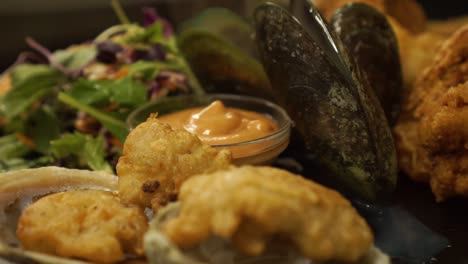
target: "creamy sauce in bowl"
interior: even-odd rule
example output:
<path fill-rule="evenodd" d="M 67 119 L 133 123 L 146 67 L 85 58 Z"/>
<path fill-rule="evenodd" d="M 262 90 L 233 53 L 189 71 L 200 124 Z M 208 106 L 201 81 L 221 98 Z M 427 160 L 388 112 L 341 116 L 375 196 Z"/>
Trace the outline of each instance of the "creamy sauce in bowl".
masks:
<path fill-rule="evenodd" d="M 279 129 L 278 124 L 269 116 L 256 112 L 230 107 L 226 107 L 220 100 L 216 100 L 206 107 L 196 107 L 183 110 L 161 116 L 160 120 L 169 124 L 174 128 L 183 129 L 195 134 L 204 142 L 211 145 L 220 145 L 244 142 L 263 138 L 270 135 Z M 231 149 L 234 158 L 248 156 L 257 150 L 259 145 L 252 145 L 251 148 L 247 147 L 241 148 Z"/>

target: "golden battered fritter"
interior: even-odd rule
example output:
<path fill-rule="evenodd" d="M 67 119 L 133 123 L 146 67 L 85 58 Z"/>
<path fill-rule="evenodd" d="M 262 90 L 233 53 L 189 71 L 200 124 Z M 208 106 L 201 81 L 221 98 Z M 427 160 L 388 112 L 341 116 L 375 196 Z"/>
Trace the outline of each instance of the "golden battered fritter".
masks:
<path fill-rule="evenodd" d="M 147 219 L 142 210 L 136 207 L 126 207 L 121 204 L 118 197 L 114 193 L 97 190 L 84 190 L 58 193 L 43 197 L 25 209 L 19 220 L 16 235 L 25 249 L 64 257 L 77 258 L 100 263 L 113 263 L 124 259 L 125 254 L 143 255 L 142 238 L 147 229 Z"/>
<path fill-rule="evenodd" d="M 163 224 L 162 230 L 169 239 L 182 248 L 190 248 L 199 244 L 213 235 L 231 240 L 237 249 L 244 254 L 253 256 L 260 255 L 272 239 L 281 239 L 291 243 L 305 256 L 313 260 L 332 260 L 355 261 L 364 255 L 372 245 L 373 237 L 367 224 L 346 199 L 337 192 L 283 170 L 271 167 L 261 167 L 245 166 L 243 167 L 233 167 L 208 174 L 201 174 L 187 180 L 182 186 L 180 194 L 181 209 L 179 215 Z"/>
<path fill-rule="evenodd" d="M 151 116 L 148 120 L 135 128 L 129 135 L 124 144 L 123 154 L 120 158 L 117 165 L 117 173 L 119 177 L 119 194 L 123 202 L 134 204 L 144 207 L 151 207 L 155 212 L 162 205 L 177 199 L 177 194 L 182 183 L 188 178 L 196 174 L 229 167 L 231 160 L 231 153 L 227 150 L 219 151 L 201 142 L 197 136 L 182 129 L 178 130 L 173 129 L 167 124 L 160 122 L 155 116 Z"/>
<path fill-rule="evenodd" d="M 468 25 L 458 31 L 442 45 L 433 63 L 416 82 L 403 108 L 402 115 L 395 128 L 396 141 L 399 158 L 400 168 L 416 181 L 429 181 L 438 202 L 451 196 L 458 195 L 468 196 Z"/>

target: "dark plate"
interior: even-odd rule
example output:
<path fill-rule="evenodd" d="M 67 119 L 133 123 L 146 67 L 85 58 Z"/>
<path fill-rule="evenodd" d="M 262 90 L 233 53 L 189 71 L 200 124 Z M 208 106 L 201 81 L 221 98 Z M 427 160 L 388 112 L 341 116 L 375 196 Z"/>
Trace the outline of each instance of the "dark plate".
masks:
<path fill-rule="evenodd" d="M 449 246 L 437 255 L 434 256 L 433 263 L 448 264 L 457 264 L 468 263 L 468 201 L 463 198 L 453 198 L 442 203 L 436 203 L 433 195 L 428 184 L 421 184 L 410 181 L 406 175 L 400 175 L 398 187 L 395 196 L 398 204 L 410 212 L 414 216 L 433 231 L 446 237 L 449 241 Z"/>

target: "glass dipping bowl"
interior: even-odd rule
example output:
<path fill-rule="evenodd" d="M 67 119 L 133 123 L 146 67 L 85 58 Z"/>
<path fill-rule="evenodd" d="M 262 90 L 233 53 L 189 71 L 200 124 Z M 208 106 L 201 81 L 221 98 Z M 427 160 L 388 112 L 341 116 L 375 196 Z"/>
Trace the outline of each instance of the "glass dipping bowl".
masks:
<path fill-rule="evenodd" d="M 246 164 L 255 165 L 269 164 L 282 152 L 285 150 L 289 143 L 291 124 L 290 118 L 283 108 L 267 100 L 243 95 L 219 94 L 207 94 L 205 95 L 190 95 L 170 96 L 152 101 L 140 107 L 131 113 L 127 119 L 127 127 L 131 130 L 143 122 L 153 113 L 158 113 L 159 116 L 190 108 L 207 106 L 216 100 L 220 100 L 226 107 L 232 107 L 264 114 L 274 120 L 278 126 L 278 130 L 264 137 L 252 140 L 227 144 L 215 144 L 210 146 L 217 148 L 228 148 L 233 154 L 233 163 L 237 165 L 242 165 Z M 235 153 L 249 153 L 244 155 L 238 155 Z"/>

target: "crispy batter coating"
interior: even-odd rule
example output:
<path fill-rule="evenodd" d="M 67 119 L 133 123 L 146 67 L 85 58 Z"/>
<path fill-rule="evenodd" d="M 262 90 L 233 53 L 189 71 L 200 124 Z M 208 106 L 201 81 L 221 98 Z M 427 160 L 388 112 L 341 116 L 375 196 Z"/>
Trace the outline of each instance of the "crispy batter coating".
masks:
<path fill-rule="evenodd" d="M 356 2 L 364 3 L 372 6 L 383 13 L 394 18 L 401 25 L 412 33 L 419 33 L 425 30 L 426 24 L 426 16 L 424 11 L 420 5 L 414 0 L 312 0 L 313 3 L 327 19 L 330 19 L 336 10 L 347 3 Z"/>
<path fill-rule="evenodd" d="M 173 129 L 167 124 L 160 122 L 155 116 L 151 116 L 148 120 L 137 127 L 129 134 L 124 144 L 123 154 L 117 163 L 117 173 L 119 177 L 119 194 L 123 202 L 134 204 L 144 207 L 150 207 L 156 212 L 160 206 L 177 199 L 177 194 L 182 183 L 188 178 L 196 174 L 229 167 L 231 160 L 231 153 L 227 150 L 219 151 L 201 142 L 197 136 L 186 131 Z"/>
<path fill-rule="evenodd" d="M 443 42 L 448 39 L 449 35 L 446 34 L 428 30 L 416 35 L 411 33 L 411 32 L 402 26 L 396 21 L 390 17 L 388 19 L 397 38 L 398 42 L 405 87 L 410 90 L 414 83 L 414 82 L 421 74 L 425 68 L 429 67 L 434 59 L 434 55 L 440 47 Z"/>
<path fill-rule="evenodd" d="M 242 167 L 234 167 L 209 174 L 198 175 L 186 181 L 180 191 L 181 210 L 178 216 L 163 224 L 163 231 L 174 243 L 183 248 L 189 248 L 195 246 L 213 235 L 231 240 L 238 250 L 247 255 L 260 255 L 272 240 L 278 238 L 292 243 L 303 255 L 314 260 L 333 260 L 355 261 L 365 254 L 372 244 L 373 239 L 372 234 L 367 224 L 358 214 L 348 201 L 337 192 L 286 171 L 271 167 L 261 167 L 246 166 Z"/>
<path fill-rule="evenodd" d="M 443 34 L 449 36 L 462 27 L 467 24 L 468 24 L 468 17 L 466 14 L 465 16 L 457 17 L 452 18 L 444 20 L 432 20 L 428 21 L 427 30 L 436 33 Z"/>
<path fill-rule="evenodd" d="M 438 52 L 436 58 L 432 64 L 417 81 L 403 108 L 402 114 L 395 129 L 397 147 L 399 154 L 399 161 L 401 169 L 413 179 L 419 181 L 429 181 L 438 202 L 451 196 L 458 195 L 468 196 L 468 45 L 468 25 L 455 33 L 450 39 L 445 42 Z"/>
<path fill-rule="evenodd" d="M 28 250 L 37 251 L 54 255 L 77 258 L 100 263 L 112 263 L 124 259 L 125 254 L 134 254 L 139 255 L 143 254 L 142 238 L 147 229 L 147 219 L 142 210 L 136 207 L 127 207 L 121 204 L 118 197 L 111 192 L 96 190 L 85 190 L 57 193 L 43 197 L 25 209 L 20 218 L 17 229 L 17 235 L 23 247 Z"/>

